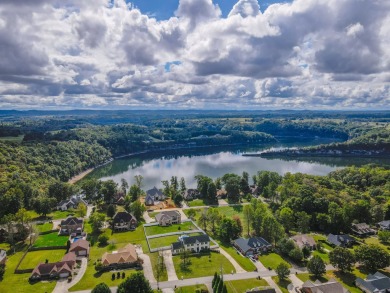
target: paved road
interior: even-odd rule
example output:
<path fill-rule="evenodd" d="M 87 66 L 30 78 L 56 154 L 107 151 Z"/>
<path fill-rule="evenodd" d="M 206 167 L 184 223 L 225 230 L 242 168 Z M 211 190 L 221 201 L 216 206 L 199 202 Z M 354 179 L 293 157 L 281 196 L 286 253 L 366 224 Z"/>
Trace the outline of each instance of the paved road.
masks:
<path fill-rule="evenodd" d="M 238 264 L 236 260 L 221 247 L 219 247 L 219 249 L 220 253 L 226 257 L 230 262 L 232 264 L 236 271 L 236 273 L 245 273 L 246 271 Z"/>
<path fill-rule="evenodd" d="M 299 288 L 301 287 L 303 283 L 295 274 L 291 274 L 290 276 L 289 274 L 289 279 L 290 279 L 292 283 L 292 287 L 290 291 L 289 289 L 289 292 L 295 292 L 295 289 L 293 288 L 299 287 Z"/>

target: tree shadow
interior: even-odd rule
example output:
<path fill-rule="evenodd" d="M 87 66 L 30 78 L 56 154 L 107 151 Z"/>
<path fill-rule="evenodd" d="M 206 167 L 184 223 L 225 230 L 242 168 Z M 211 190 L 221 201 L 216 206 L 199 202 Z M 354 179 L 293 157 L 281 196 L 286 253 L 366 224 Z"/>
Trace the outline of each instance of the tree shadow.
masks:
<path fill-rule="evenodd" d="M 345 284 L 352 287 L 355 287 L 355 283 L 356 277 L 353 273 L 349 272 L 344 272 L 344 273 L 340 271 L 336 271 L 335 270 L 334 275 L 338 278 Z"/>

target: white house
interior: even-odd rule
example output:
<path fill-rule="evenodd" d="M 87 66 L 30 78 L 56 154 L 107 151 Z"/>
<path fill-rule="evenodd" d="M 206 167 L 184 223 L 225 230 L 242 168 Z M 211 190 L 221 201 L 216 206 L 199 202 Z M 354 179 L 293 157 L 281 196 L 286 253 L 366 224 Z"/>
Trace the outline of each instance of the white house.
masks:
<path fill-rule="evenodd" d="M 193 236 L 191 236 L 183 235 L 179 237 L 179 241 L 171 244 L 171 248 L 172 252 L 173 255 L 178 254 L 184 251 L 185 250 L 194 253 L 198 253 L 202 251 L 206 251 L 210 249 L 210 239 L 208 235 L 204 234 L 203 235 Z"/>
<path fill-rule="evenodd" d="M 168 226 L 174 224 L 180 224 L 181 222 L 181 215 L 179 211 L 175 210 L 173 211 L 164 211 L 160 213 L 155 216 L 156 221 L 158 222 L 160 226 Z"/>

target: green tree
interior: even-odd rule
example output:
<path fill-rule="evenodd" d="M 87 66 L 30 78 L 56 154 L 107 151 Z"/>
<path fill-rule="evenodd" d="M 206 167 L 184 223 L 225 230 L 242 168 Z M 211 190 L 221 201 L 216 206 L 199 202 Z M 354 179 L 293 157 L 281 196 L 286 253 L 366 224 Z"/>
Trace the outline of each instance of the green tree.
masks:
<path fill-rule="evenodd" d="M 299 247 L 295 247 L 295 248 L 291 250 L 288 254 L 290 258 L 298 262 L 302 261 L 303 257 L 304 257 L 302 251 Z"/>
<path fill-rule="evenodd" d="M 200 225 L 203 229 L 205 231 L 207 231 L 207 227 L 209 219 L 208 220 L 208 215 L 206 210 L 202 210 L 202 212 L 201 213 L 198 221 Z"/>
<path fill-rule="evenodd" d="M 271 243 L 275 243 L 276 242 L 284 236 L 284 230 L 280 223 L 276 220 L 274 216 L 270 214 L 269 214 L 264 217 L 262 225 L 261 233 L 265 239 Z"/>
<path fill-rule="evenodd" d="M 129 193 L 128 191 L 128 196 L 129 196 L 131 201 L 134 202 L 139 199 L 139 198 L 141 195 L 141 189 L 137 186 L 139 185 L 133 184 L 130 188 Z"/>
<path fill-rule="evenodd" d="M 250 229 L 252 222 L 254 218 L 254 211 L 252 206 L 250 205 L 245 205 L 243 209 L 243 213 L 244 221 L 246 221 L 247 225 L 247 234 L 249 237 L 250 233 Z"/>
<path fill-rule="evenodd" d="M 180 191 L 182 196 L 184 196 L 184 195 L 186 191 L 187 190 L 185 181 L 184 177 L 181 177 L 180 182 Z"/>
<path fill-rule="evenodd" d="M 87 213 L 87 208 L 85 204 L 81 203 L 79 203 L 77 207 L 75 212 L 78 217 L 85 217 Z"/>
<path fill-rule="evenodd" d="M 45 216 L 51 212 L 52 211 L 52 207 L 55 203 L 55 199 L 52 199 L 45 196 L 38 196 L 34 201 L 34 210 L 39 214 Z"/>
<path fill-rule="evenodd" d="M 96 285 L 94 289 L 90 292 L 93 293 L 111 293 L 111 291 L 107 284 L 103 283 L 99 283 L 101 284 Z"/>
<path fill-rule="evenodd" d="M 380 246 L 378 245 L 371 244 L 367 245 L 362 245 L 356 248 L 355 251 L 356 260 L 364 266 L 368 270 L 371 272 L 375 272 L 379 269 L 382 269 L 390 265 L 390 260 L 389 253 Z"/>
<path fill-rule="evenodd" d="M 113 217 L 116 213 L 116 206 L 112 204 L 110 204 L 107 208 L 107 213 L 106 213 L 108 217 L 113 218 Z"/>
<path fill-rule="evenodd" d="M 137 200 L 130 204 L 129 210 L 135 217 L 139 222 L 142 218 L 142 216 L 146 209 L 144 205 L 138 200 Z"/>
<path fill-rule="evenodd" d="M 142 272 L 136 272 L 129 277 L 123 282 L 118 286 L 117 293 L 153 293 L 153 291 L 148 280 L 145 278 Z"/>
<path fill-rule="evenodd" d="M 187 214 L 190 219 L 194 219 L 196 215 L 196 213 L 197 213 L 195 209 L 191 208 L 187 210 Z"/>
<path fill-rule="evenodd" d="M 109 237 L 105 234 L 101 234 L 100 236 L 99 234 L 98 241 L 100 246 L 106 246 L 108 243 Z"/>
<path fill-rule="evenodd" d="M 288 265 L 284 262 L 282 262 L 277 266 L 276 271 L 277 275 L 280 280 L 285 280 L 288 276 L 290 274 L 290 270 Z"/>
<path fill-rule="evenodd" d="M 381 242 L 388 243 L 390 240 L 390 231 L 383 230 L 379 230 L 381 231 L 378 231 L 378 238 Z"/>
<path fill-rule="evenodd" d="M 292 209 L 287 207 L 285 207 L 281 209 L 279 215 L 279 220 L 287 232 L 289 232 L 294 226 L 295 222 L 295 218 L 294 213 Z"/>
<path fill-rule="evenodd" d="M 237 202 L 239 201 L 240 193 L 240 177 L 236 175 L 235 176 L 231 176 L 226 179 L 225 184 L 225 191 L 226 189 L 228 199 L 232 202 Z"/>
<path fill-rule="evenodd" d="M 349 249 L 341 247 L 337 247 L 329 253 L 329 259 L 331 264 L 338 269 L 343 272 L 351 272 L 354 264 L 355 262 L 355 257 L 353 253 Z"/>
<path fill-rule="evenodd" d="M 142 188 L 143 182 L 143 176 L 141 175 L 135 175 L 134 178 L 136 182 L 137 187 L 140 189 Z"/>
<path fill-rule="evenodd" d="M 308 259 L 309 258 L 311 254 L 311 250 L 306 246 L 305 245 L 302 249 L 303 258 L 306 259 Z"/>
<path fill-rule="evenodd" d="M 105 214 L 96 212 L 93 212 L 89 219 L 89 223 L 90 223 L 94 232 L 98 232 L 103 227 L 105 220 Z"/>
<path fill-rule="evenodd" d="M 221 219 L 221 217 L 219 213 L 218 209 L 214 208 L 209 208 L 207 211 L 207 216 L 208 222 L 211 226 L 212 231 L 214 234 L 217 225 Z"/>
<path fill-rule="evenodd" d="M 300 212 L 296 213 L 297 221 L 296 219 L 298 231 L 299 230 L 302 233 L 306 233 L 309 231 L 311 216 L 305 212 Z"/>
<path fill-rule="evenodd" d="M 121 190 L 124 195 L 127 193 L 127 189 L 129 188 L 129 184 L 128 183 L 126 180 L 127 179 L 122 178 L 121 181 Z"/>
<path fill-rule="evenodd" d="M 237 223 L 237 222 L 232 219 L 228 218 L 223 218 L 220 224 L 219 229 L 219 233 L 218 233 L 221 239 L 226 243 L 230 242 L 231 239 L 235 239 L 239 237 L 240 233 L 240 229 Z"/>
<path fill-rule="evenodd" d="M 309 260 L 307 264 L 307 268 L 310 274 L 313 274 L 316 278 L 320 278 L 322 275 L 326 273 L 326 268 L 325 264 L 321 258 L 319 256 L 315 255 Z"/>
<path fill-rule="evenodd" d="M 117 191 L 118 184 L 113 181 L 112 179 L 105 181 L 102 182 L 100 192 L 101 192 L 103 196 L 103 200 L 107 203 L 108 203 L 112 202 Z"/>
<path fill-rule="evenodd" d="M 208 199 L 212 202 L 216 202 L 217 200 L 217 189 L 215 184 L 213 183 L 215 182 L 210 182 L 207 189 L 207 195 Z"/>

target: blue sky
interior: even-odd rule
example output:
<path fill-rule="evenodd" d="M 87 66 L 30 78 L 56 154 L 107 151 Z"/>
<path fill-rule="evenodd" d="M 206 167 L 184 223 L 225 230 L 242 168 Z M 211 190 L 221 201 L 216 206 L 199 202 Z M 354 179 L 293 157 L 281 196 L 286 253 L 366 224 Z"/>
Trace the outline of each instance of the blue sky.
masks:
<path fill-rule="evenodd" d="M 127 0 L 127 2 L 133 3 L 136 7 L 140 9 L 142 13 L 147 14 L 154 17 L 159 20 L 169 19 L 172 16 L 174 16 L 174 11 L 176 11 L 178 6 L 179 0 Z M 227 16 L 232 8 L 237 2 L 237 0 L 213 0 L 213 3 L 218 4 L 222 12 L 222 16 L 225 17 Z M 288 1 L 266 0 L 268 1 L 259 1 L 262 12 L 270 5 L 274 3 L 287 2 L 292 2 Z"/>

